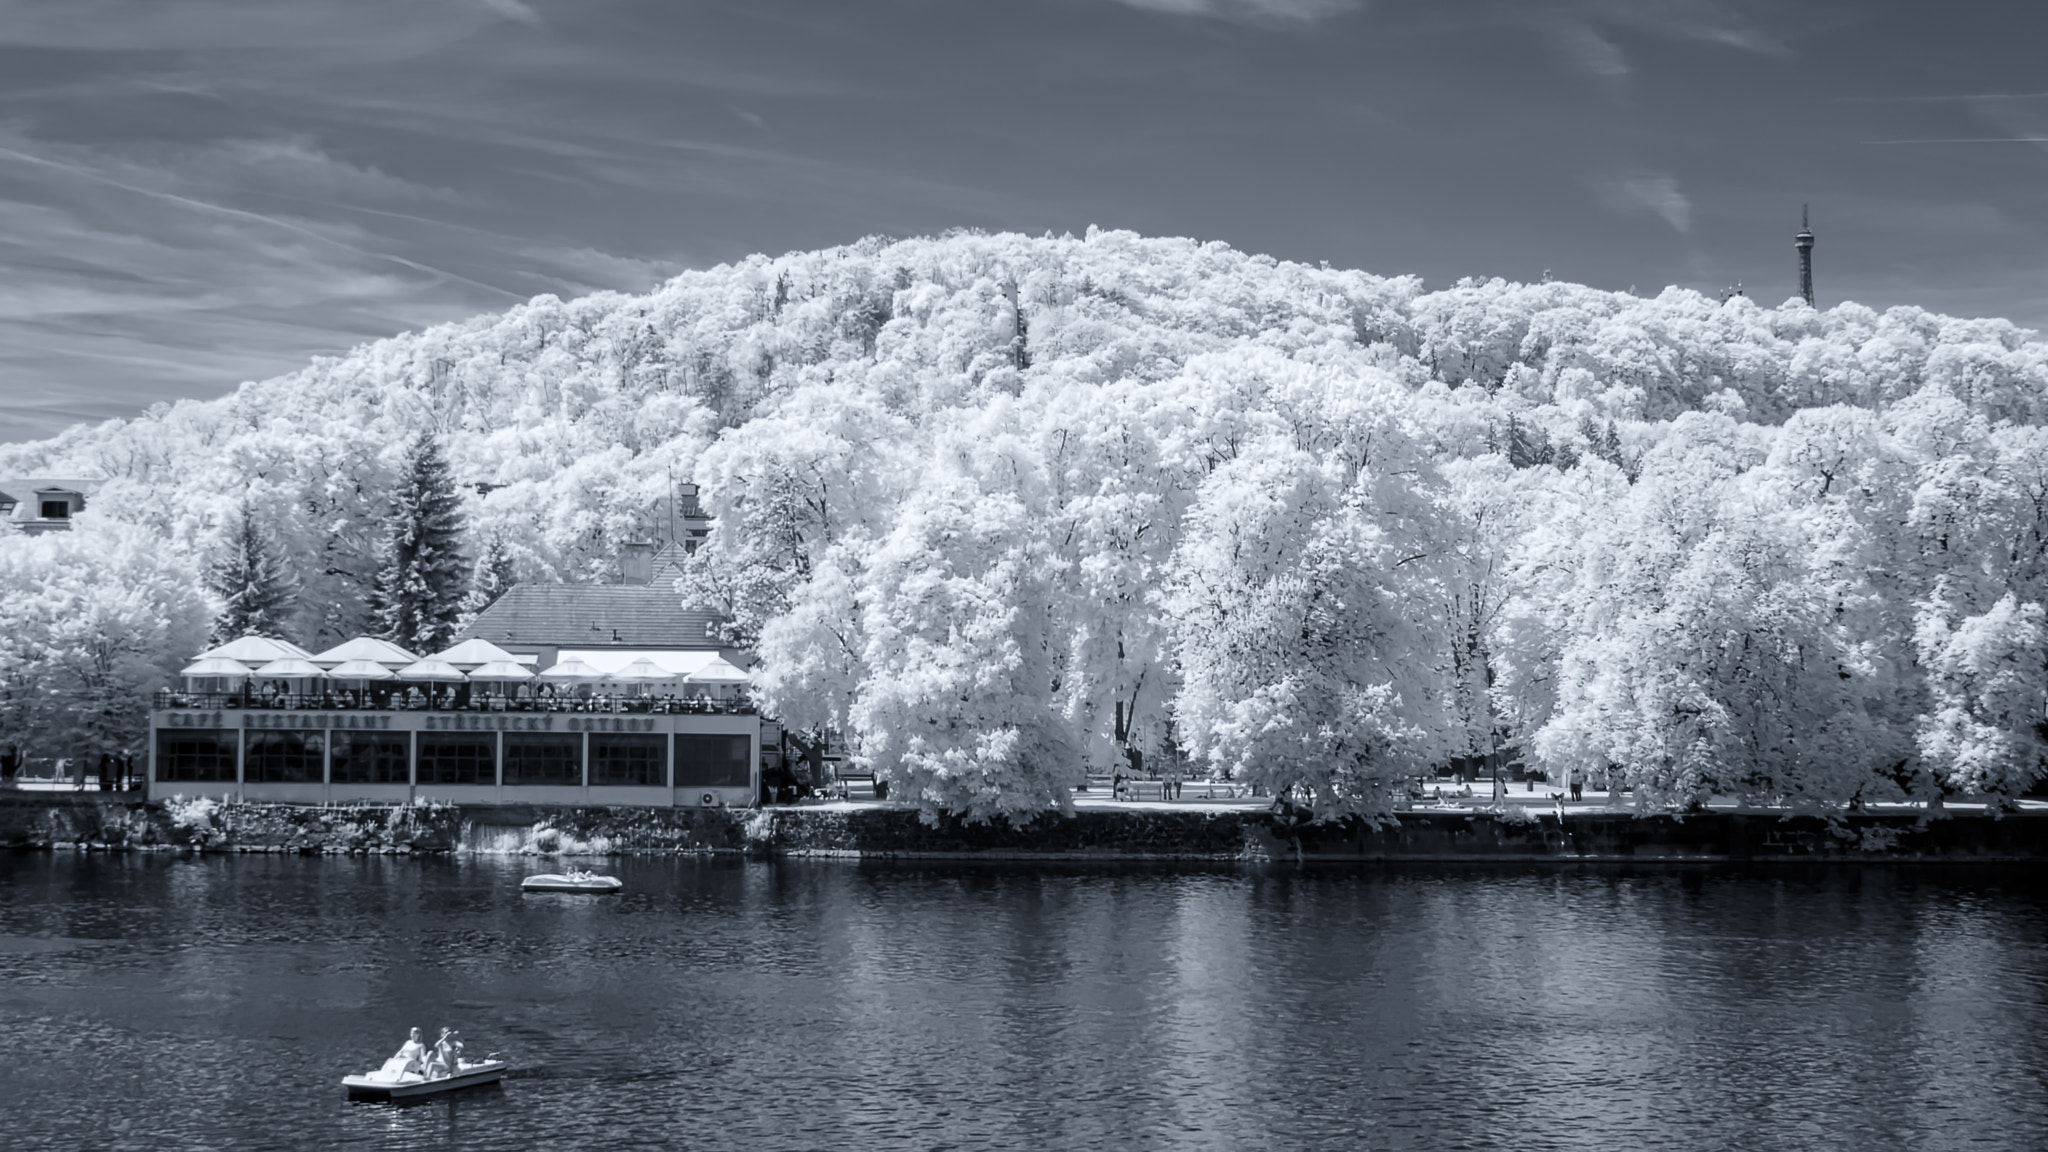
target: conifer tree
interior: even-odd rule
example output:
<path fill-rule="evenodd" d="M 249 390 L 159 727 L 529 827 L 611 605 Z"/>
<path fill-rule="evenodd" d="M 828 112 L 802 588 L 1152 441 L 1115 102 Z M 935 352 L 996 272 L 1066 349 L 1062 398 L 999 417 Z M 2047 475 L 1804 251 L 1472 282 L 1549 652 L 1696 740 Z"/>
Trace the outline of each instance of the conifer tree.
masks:
<path fill-rule="evenodd" d="M 492 530 L 485 535 L 470 577 L 469 587 L 463 602 L 457 630 L 464 628 L 517 582 L 512 557 L 501 533 Z"/>
<path fill-rule="evenodd" d="M 465 566 L 458 544 L 461 534 L 458 500 L 449 466 L 432 434 L 422 432 L 408 446 L 403 477 L 392 503 L 383 558 L 372 593 L 372 608 L 380 637 L 423 654 L 443 648 L 453 634 L 466 591 Z"/>
<path fill-rule="evenodd" d="M 285 564 L 274 542 L 261 530 L 252 507 L 246 500 L 224 532 L 223 550 L 207 574 L 208 587 L 224 604 L 213 622 L 209 636 L 210 645 L 223 644 L 248 634 L 285 639 L 285 624 L 295 606 L 300 592 L 300 582 Z"/>

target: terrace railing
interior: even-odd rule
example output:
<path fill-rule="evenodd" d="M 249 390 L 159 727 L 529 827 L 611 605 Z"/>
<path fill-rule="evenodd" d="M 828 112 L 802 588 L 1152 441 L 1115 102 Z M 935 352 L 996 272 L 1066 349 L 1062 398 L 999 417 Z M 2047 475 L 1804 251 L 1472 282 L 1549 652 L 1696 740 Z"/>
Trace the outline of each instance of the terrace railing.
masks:
<path fill-rule="evenodd" d="M 151 706 L 158 710 L 351 710 L 389 712 L 416 711 L 451 712 L 541 712 L 643 714 L 757 714 L 752 700 L 713 700 L 697 697 L 651 697 L 601 693 L 590 696 L 514 697 L 472 693 L 466 700 L 458 694 L 376 690 L 346 690 L 309 693 L 288 693 L 255 691 L 199 692 L 166 689 L 155 692 Z"/>

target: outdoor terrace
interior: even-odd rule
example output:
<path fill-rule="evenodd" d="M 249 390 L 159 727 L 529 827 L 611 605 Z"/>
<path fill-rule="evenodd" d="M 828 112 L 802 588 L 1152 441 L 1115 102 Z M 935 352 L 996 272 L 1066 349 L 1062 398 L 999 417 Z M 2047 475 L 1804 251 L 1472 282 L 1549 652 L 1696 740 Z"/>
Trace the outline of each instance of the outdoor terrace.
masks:
<path fill-rule="evenodd" d="M 302 693 L 250 690 L 215 692 L 166 689 L 155 692 L 152 705 L 155 710 L 296 709 L 333 711 L 348 710 L 374 711 L 607 713 L 618 714 L 707 714 L 754 715 L 757 709 L 750 700 L 668 695 L 655 696 L 600 692 L 587 696 L 505 696 L 493 693 L 429 692 L 413 689 L 352 689 Z"/>

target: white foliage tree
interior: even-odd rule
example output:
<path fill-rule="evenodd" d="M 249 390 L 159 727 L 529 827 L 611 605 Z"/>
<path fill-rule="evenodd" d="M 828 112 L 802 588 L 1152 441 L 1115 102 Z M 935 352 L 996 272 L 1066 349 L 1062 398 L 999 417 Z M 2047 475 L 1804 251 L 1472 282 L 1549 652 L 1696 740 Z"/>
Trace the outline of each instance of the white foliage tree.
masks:
<path fill-rule="evenodd" d="M 1428 543 L 1389 508 L 1375 488 L 1401 488 L 1366 473 L 1348 476 L 1342 466 L 1270 439 L 1214 473 L 1205 484 L 1159 600 L 1169 624 L 1183 684 L 1174 708 L 1189 749 L 1215 773 L 1332 814 L 1387 815 L 1394 807 L 1396 790 L 1446 750 L 1448 635 Z"/>
<path fill-rule="evenodd" d="M 77 519 L 73 531 L 36 536 L 0 535 L 0 730 L 0 744 L 57 756 L 87 757 L 137 751 L 146 733 L 150 695 L 204 644 L 213 607 L 203 593 L 200 572 L 189 557 L 160 547 L 151 533 L 89 513 Z"/>
<path fill-rule="evenodd" d="M 1649 298 L 1568 284 L 1469 280 L 1429 292 L 1416 280 L 1280 261 L 1213 244 L 1092 229 L 1080 236 L 946 235 L 753 258 L 684 274 L 646 294 L 536 299 L 503 312 L 383 340 L 235 392 L 0 450 L 0 475 L 95 475 L 94 511 L 138 527 L 168 553 L 198 554 L 245 499 L 304 584 L 290 633 L 313 645 L 369 630 L 389 494 L 404 483 L 403 445 L 422 433 L 441 443 L 468 522 L 534 579 L 606 579 L 621 541 L 643 537 L 672 476 L 699 482 L 717 523 L 677 599 L 727 614 L 731 640 L 755 647 L 763 699 L 785 721 L 900 747 L 901 700 L 862 713 L 869 690 L 904 657 L 869 629 L 903 616 L 903 595 L 946 555 L 992 587 L 1051 588 L 1043 623 L 1006 622 L 1001 635 L 1043 634 L 1056 735 L 1087 768 L 1185 727 L 1189 630 L 1153 591 L 1216 581 L 1275 619 L 1353 595 L 1350 551 L 1398 539 L 1417 559 L 1386 578 L 1433 648 L 1405 665 L 1386 717 L 1448 701 L 1427 725 L 1429 758 L 1533 738 L 1550 769 L 1639 771 L 1654 796 L 1682 803 L 1693 785 L 1737 783 L 1836 804 L 1897 789 L 2013 789 L 2024 770 L 2024 719 L 1980 673 L 1994 617 L 2025 633 L 2028 607 L 2048 600 L 2048 344 L 2010 323 L 1844 304 L 1824 311 L 1670 289 Z M 1211 553 L 1213 479 L 1275 445 L 1299 454 L 1276 493 L 1314 472 L 1333 509 L 1296 524 L 1297 569 L 1238 573 Z M 1023 502 L 1041 576 L 948 552 L 887 551 L 914 511 L 922 528 L 1005 497 Z M 1033 495 L 934 462 L 968 428 L 1015 440 Z M 1845 733 L 1856 767 L 1834 775 L 1809 765 L 1793 730 Z M 1273 649 L 1244 666 L 1247 684 L 1281 683 L 1307 656 Z M 1059 779 L 1032 768 L 1020 804 L 1060 805 Z M 932 806 L 991 811 L 982 791 L 937 789 Z M 1334 708 L 1338 692 L 1301 681 L 1307 710 Z M 985 701 L 967 727 L 998 732 L 1003 709 Z M 1314 684 L 1349 684 L 1338 652 Z M 1334 786 L 1319 794 L 1362 811 L 1372 804 Z M 1299 721 L 1273 704 L 1276 734 Z"/>
<path fill-rule="evenodd" d="M 1001 816 L 1019 822 L 1048 809 L 1071 809 L 1071 789 L 1084 780 L 1076 743 L 1057 706 L 1061 672 L 1057 649 L 1064 572 L 1044 539 L 1044 480 L 1030 444 L 1013 436 L 942 437 L 930 471 L 904 506 L 894 530 L 876 546 L 863 583 L 864 678 L 850 717 L 862 753 L 878 774 L 928 815 L 950 813 L 974 822 Z"/>

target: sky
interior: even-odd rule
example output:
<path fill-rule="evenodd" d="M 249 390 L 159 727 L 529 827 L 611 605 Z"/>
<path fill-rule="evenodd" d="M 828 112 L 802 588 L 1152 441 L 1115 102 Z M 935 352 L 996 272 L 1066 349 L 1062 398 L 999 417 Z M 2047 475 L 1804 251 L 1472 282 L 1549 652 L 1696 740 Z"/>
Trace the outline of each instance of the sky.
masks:
<path fill-rule="evenodd" d="M 0 441 L 26 440 L 182 397 L 208 398 L 383 336 L 507 307 L 536 295 L 648 289 L 675 273 L 744 257 L 958 228 L 1081 234 L 1089 225 L 1226 242 L 1247 251 L 1447 284 L 1465 276 L 1568 280 L 1653 294 L 1670 283 L 1777 304 L 1797 291 L 1793 236 L 1810 202 L 1819 304 L 1906 305 L 2048 325 L 2048 5 L 1981 0 L 1049 0 L 0 0 Z"/>

